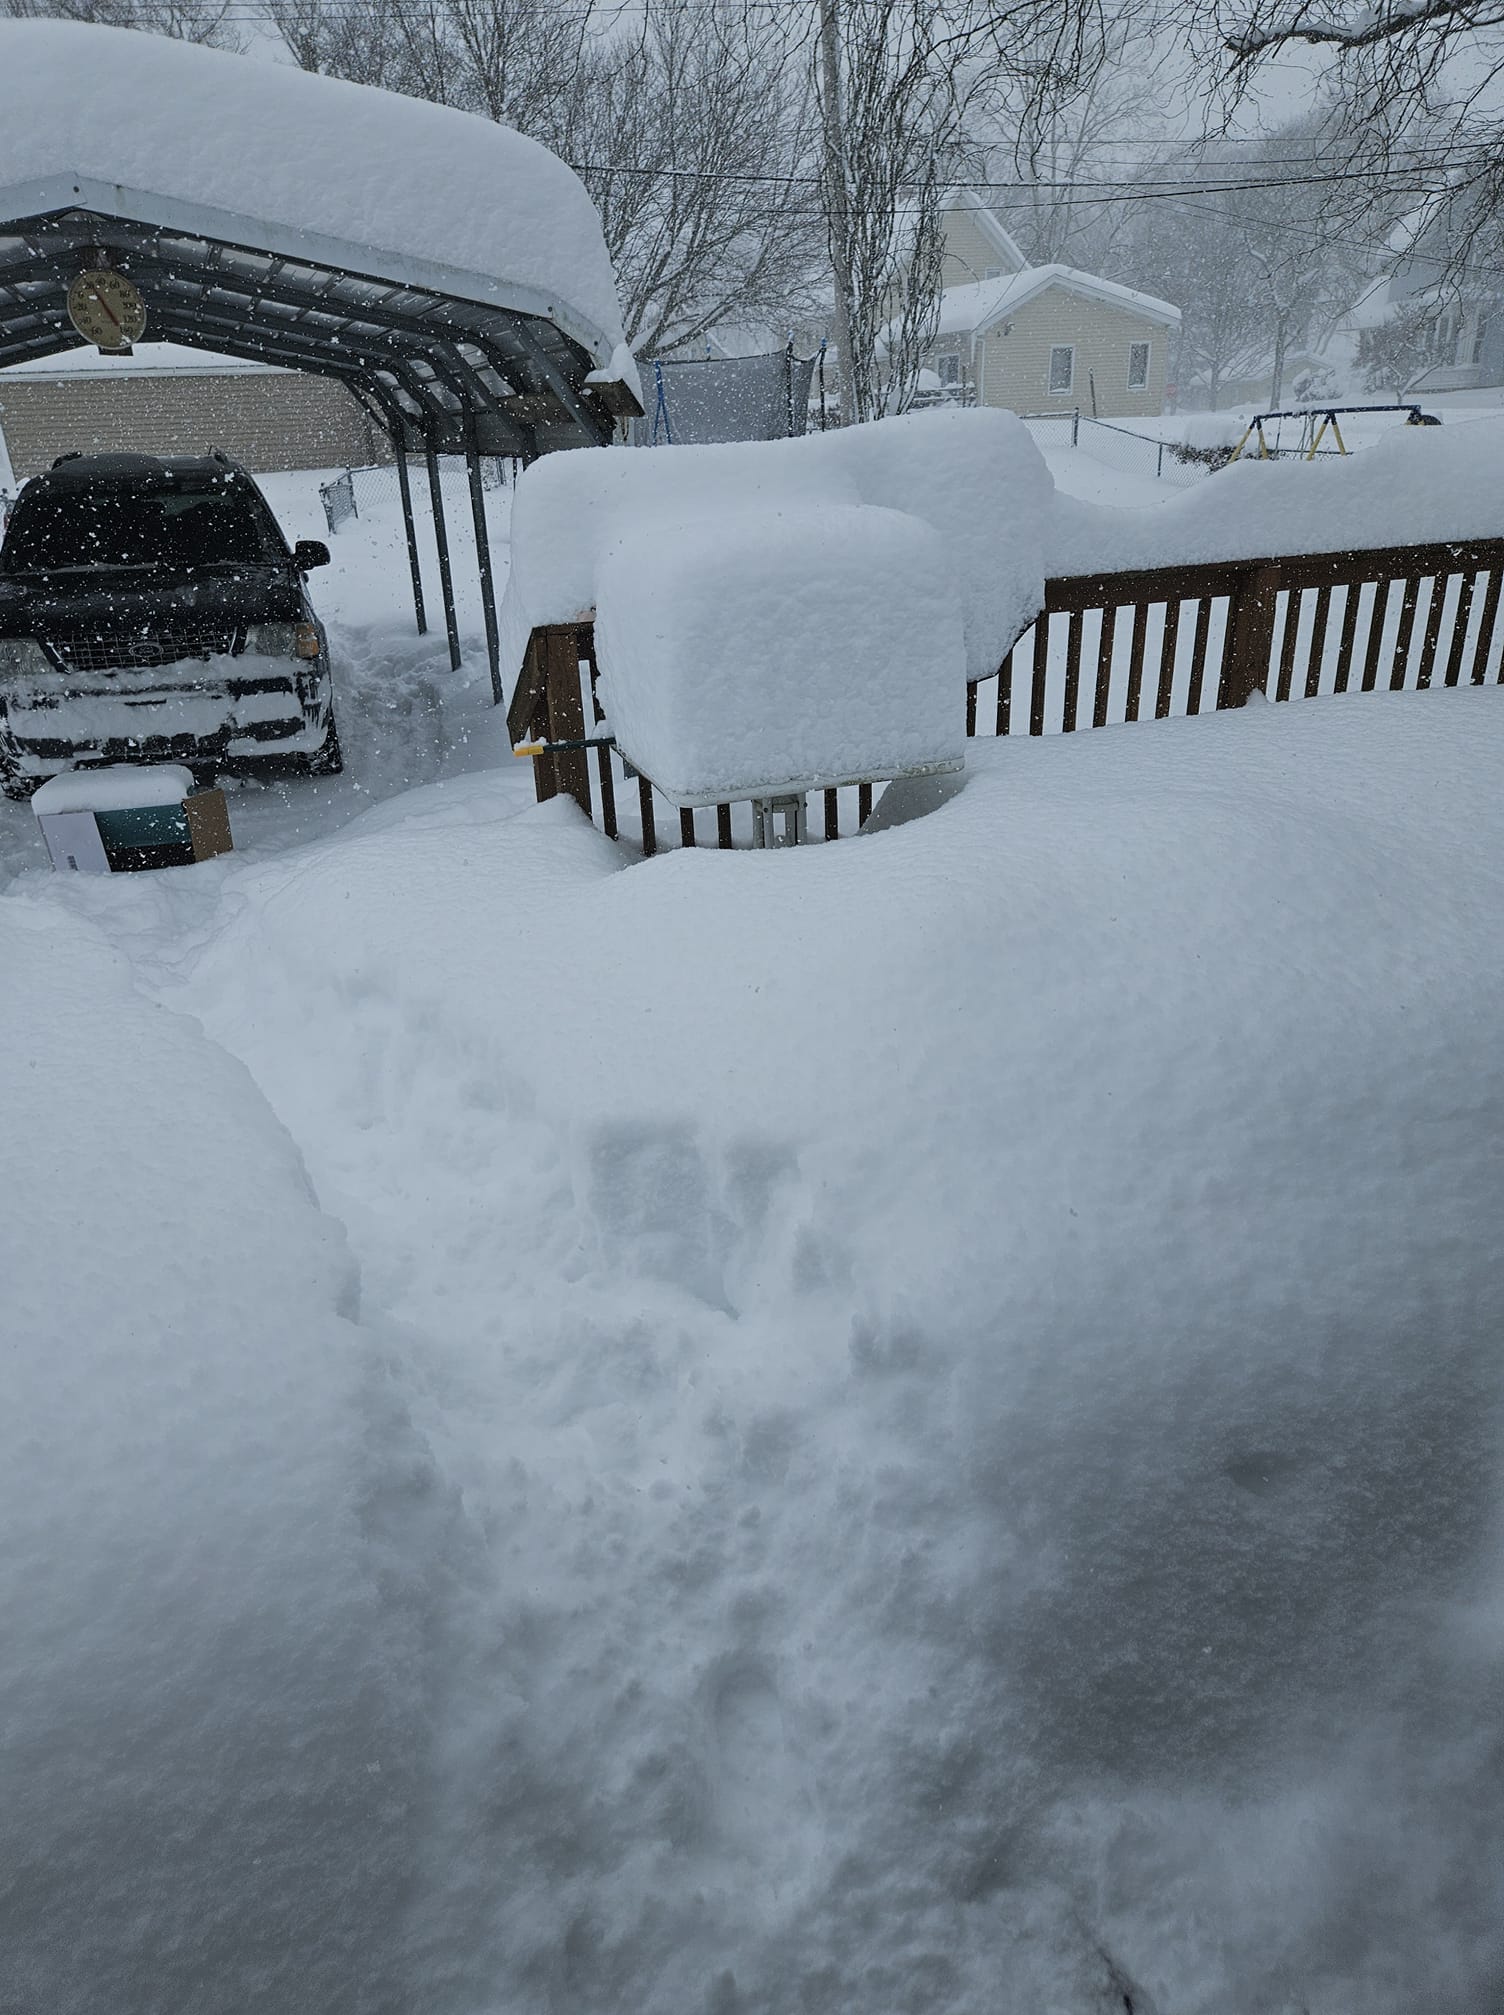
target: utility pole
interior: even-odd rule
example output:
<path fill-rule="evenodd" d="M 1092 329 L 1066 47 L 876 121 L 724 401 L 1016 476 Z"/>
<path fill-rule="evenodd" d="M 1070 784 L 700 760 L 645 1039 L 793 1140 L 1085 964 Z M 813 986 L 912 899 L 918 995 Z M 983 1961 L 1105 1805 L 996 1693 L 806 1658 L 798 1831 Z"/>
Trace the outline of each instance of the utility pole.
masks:
<path fill-rule="evenodd" d="M 834 337 L 842 389 L 842 425 L 848 425 L 865 416 L 856 381 L 851 336 L 852 270 L 848 179 L 841 102 L 839 0 L 818 0 L 820 53 L 822 80 L 822 127 L 829 243 L 835 288 Z"/>

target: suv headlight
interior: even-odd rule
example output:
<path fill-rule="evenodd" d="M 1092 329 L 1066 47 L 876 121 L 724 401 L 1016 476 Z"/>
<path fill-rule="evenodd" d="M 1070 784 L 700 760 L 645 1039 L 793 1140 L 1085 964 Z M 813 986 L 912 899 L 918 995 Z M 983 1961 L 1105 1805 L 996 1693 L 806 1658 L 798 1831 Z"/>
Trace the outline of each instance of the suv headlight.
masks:
<path fill-rule="evenodd" d="M 26 678 L 47 675 L 52 669 L 51 663 L 39 642 L 34 637 L 0 638 L 0 684 L 18 682 Z"/>
<path fill-rule="evenodd" d="M 312 622 L 274 623 L 253 625 L 248 628 L 244 648 L 247 653 L 301 659 L 307 661 L 318 659 L 321 647 L 318 629 Z"/>

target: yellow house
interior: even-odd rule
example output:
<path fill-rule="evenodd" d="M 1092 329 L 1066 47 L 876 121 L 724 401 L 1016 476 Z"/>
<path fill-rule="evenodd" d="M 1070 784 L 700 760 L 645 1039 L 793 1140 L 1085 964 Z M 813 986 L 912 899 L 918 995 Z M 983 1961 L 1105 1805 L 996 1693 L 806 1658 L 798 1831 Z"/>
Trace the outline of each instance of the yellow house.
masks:
<path fill-rule="evenodd" d="M 975 198 L 954 196 L 945 212 L 944 290 L 937 338 L 924 361 L 934 376 L 931 389 L 940 397 L 1034 413 L 1076 408 L 1103 418 L 1156 415 L 1163 410 L 1168 350 L 1182 320 L 1178 307 L 1123 285 L 1059 264 L 1029 268 L 1017 244 L 993 214 Z"/>

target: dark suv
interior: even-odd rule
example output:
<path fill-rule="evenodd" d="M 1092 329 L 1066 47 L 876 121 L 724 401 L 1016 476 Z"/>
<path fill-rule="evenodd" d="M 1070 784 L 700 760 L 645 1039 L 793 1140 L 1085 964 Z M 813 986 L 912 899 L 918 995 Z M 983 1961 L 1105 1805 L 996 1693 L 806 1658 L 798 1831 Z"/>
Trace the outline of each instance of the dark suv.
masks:
<path fill-rule="evenodd" d="M 44 779 L 63 770 L 102 763 L 167 760 L 189 764 L 199 776 L 264 766 L 297 767 L 328 775 L 341 767 L 325 633 L 305 594 L 303 575 L 330 559 L 326 545 L 307 539 L 290 548 L 259 489 L 245 471 L 225 457 L 66 456 L 19 491 L 0 543 L 0 788 L 23 799 Z"/>

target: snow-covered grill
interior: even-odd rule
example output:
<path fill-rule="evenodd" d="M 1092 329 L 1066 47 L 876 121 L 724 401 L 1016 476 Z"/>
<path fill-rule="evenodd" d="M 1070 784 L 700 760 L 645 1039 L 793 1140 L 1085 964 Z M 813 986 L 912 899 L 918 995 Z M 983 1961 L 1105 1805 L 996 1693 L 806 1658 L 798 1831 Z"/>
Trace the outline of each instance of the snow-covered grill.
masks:
<path fill-rule="evenodd" d="M 136 631 L 105 635 L 54 636 L 46 639 L 46 649 L 60 669 L 91 673 L 122 669 L 149 669 L 170 665 L 184 659 L 237 654 L 244 648 L 243 627 L 219 617 L 187 621 L 147 633 Z"/>

